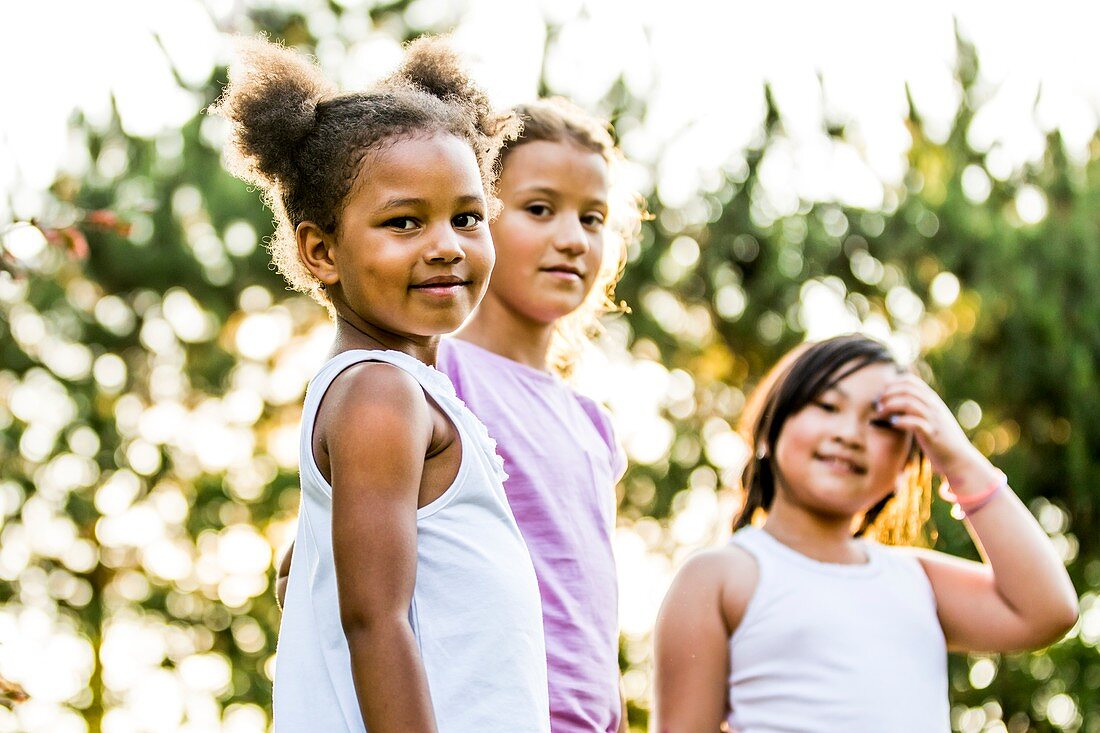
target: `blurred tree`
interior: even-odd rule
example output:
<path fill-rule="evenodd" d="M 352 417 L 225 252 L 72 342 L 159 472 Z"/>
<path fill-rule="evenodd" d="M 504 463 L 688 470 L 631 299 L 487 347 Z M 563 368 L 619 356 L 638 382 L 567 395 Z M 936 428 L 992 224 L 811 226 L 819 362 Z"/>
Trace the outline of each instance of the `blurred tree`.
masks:
<path fill-rule="evenodd" d="M 0 601 L 68 643 L 57 650 L 76 671 L 71 684 L 59 682 L 54 719 L 39 708 L 39 730 L 118 730 L 263 730 L 266 725 L 278 614 L 270 593 L 273 551 L 286 541 L 296 510 L 297 416 L 304 385 L 327 346 L 328 327 L 321 309 L 288 292 L 270 269 L 262 243 L 271 225 L 255 194 L 223 172 L 218 158 L 224 130 L 201 114 L 183 129 L 149 140 L 130 138 L 115 121 L 104 127 L 77 120 L 93 164 L 85 177 L 59 179 L 38 239 L 24 227 L 5 234 L 7 274 L 0 273 L 0 316 L 13 336 L 0 342 L 0 511 Z M 887 190 L 882 211 L 859 210 L 832 201 L 801 201 L 793 213 L 777 209 L 758 172 L 785 134 L 783 113 L 764 89 L 768 112 L 758 144 L 728 166 L 719 184 L 676 209 L 651 196 L 653 212 L 618 291 L 633 309 L 616 326 L 636 359 L 664 363 L 678 386 L 661 403 L 671 437 L 662 452 L 635 461 L 623 484 L 622 517 L 664 530 L 656 544 L 672 549 L 668 527 L 693 491 L 731 493 L 745 449 L 732 434 L 747 392 L 779 355 L 811 333 L 817 312 L 833 303 L 848 322 L 908 336 L 924 353 L 944 394 L 1054 537 L 1084 592 L 1082 622 L 1068 640 L 1037 654 L 951 660 L 957 730 L 1100 730 L 1100 665 L 1093 650 L 1100 639 L 1100 549 L 1095 538 L 1100 403 L 1094 386 L 1100 352 L 1100 232 L 1092 212 L 1100 200 L 1100 140 L 1084 166 L 1067 162 L 1059 138 L 1051 136 L 1044 160 L 1004 180 L 992 176 L 966 136 L 976 105 L 977 58 L 960 41 L 958 75 L 964 103 L 945 142 L 930 139 L 915 108 L 908 115 L 913 141 L 904 188 Z M 342 41 L 338 31 L 320 40 L 303 15 L 268 9 L 251 18 L 256 27 L 301 46 Z M 647 108 L 620 82 L 605 102 L 622 127 L 643 124 Z M 373 6 L 371 22 L 402 38 L 427 29 L 404 27 L 405 1 Z M 960 527 L 938 507 L 936 545 L 960 554 L 973 553 Z M 646 649 L 626 645 L 623 665 L 645 669 Z M 822 131 L 837 145 L 857 146 L 841 124 Z M 224 72 L 196 91 L 209 103 L 218 95 Z M 646 724 L 645 700 L 631 700 L 632 723 Z"/>

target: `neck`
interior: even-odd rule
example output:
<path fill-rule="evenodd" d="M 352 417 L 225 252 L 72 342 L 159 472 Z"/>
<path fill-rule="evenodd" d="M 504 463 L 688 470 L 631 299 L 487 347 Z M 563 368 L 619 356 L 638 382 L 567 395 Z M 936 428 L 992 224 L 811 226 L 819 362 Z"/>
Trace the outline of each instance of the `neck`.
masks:
<path fill-rule="evenodd" d="M 786 500 L 779 489 L 768 514 L 763 528 L 779 541 L 806 556 L 823 562 L 853 564 L 866 562 L 866 555 L 853 540 L 852 534 L 853 518 L 840 516 L 834 517 L 817 514 Z"/>
<path fill-rule="evenodd" d="M 336 322 L 336 332 L 330 356 L 354 349 L 379 350 L 391 350 L 405 353 L 427 364 L 435 366 L 439 336 L 413 336 L 395 333 L 366 321 L 352 313 L 347 313 L 338 307 Z"/>
<path fill-rule="evenodd" d="M 521 364 L 543 371 L 547 370 L 547 357 L 554 330 L 554 322 L 546 323 L 520 317 L 488 293 L 466 325 L 456 334 L 458 338 Z"/>

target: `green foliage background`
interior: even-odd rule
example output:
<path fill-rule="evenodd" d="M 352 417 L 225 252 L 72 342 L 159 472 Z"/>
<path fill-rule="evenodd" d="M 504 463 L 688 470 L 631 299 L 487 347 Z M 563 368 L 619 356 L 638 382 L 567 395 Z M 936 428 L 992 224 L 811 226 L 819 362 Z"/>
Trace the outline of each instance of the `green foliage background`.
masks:
<path fill-rule="evenodd" d="M 270 217 L 254 193 L 222 171 L 217 128 L 200 115 L 178 132 L 153 140 L 128 138 L 116 122 L 104 128 L 77 121 L 92 161 L 121 149 L 123 168 L 56 182 L 49 226 L 77 224 L 89 239 L 88 256 L 78 260 L 56 247 L 16 280 L 0 274 L 0 318 L 13 336 L 0 341 L 0 503 L 4 512 L 0 548 L 29 547 L 23 558 L 0 555 L 0 602 L 7 608 L 43 608 L 59 630 L 87 641 L 82 691 L 62 703 L 92 731 L 108 730 L 112 710 L 134 704 L 133 691 L 111 669 L 133 663 L 111 650 L 111 632 L 138 626 L 170 639 L 148 668 L 188 673 L 202 659 L 214 708 L 179 712 L 175 720 L 263 720 L 270 705 L 270 667 L 279 617 L 270 589 L 273 556 L 241 528 L 254 528 L 272 545 L 285 540 L 297 506 L 296 469 L 280 446 L 294 432 L 304 376 L 293 356 L 325 334 L 322 310 L 285 290 L 258 240 L 270 233 Z M 1043 161 L 1003 181 L 988 175 L 988 197 L 968 197 L 962 178 L 984 171 L 984 154 L 968 147 L 966 131 L 981 100 L 974 85 L 979 60 L 962 40 L 957 74 L 964 101 L 947 141 L 931 140 L 914 109 L 909 174 L 885 211 L 859 211 L 828 202 L 805 201 L 792 217 L 771 214 L 758 182 L 759 163 L 784 131 L 784 119 L 772 101 L 760 139 L 714 188 L 674 211 L 650 199 L 653 215 L 617 292 L 632 308 L 617 324 L 633 354 L 692 374 L 691 410 L 669 403 L 664 415 L 676 433 L 664 458 L 631 467 L 620 492 L 623 522 L 652 517 L 665 527 L 684 488 L 706 485 L 728 492 L 734 479 L 705 446 L 716 419 L 735 425 L 746 392 L 776 358 L 803 338 L 805 284 L 818 283 L 842 295 L 851 314 L 916 336 L 950 406 L 981 405 L 974 441 L 1005 470 L 1063 551 L 1082 597 L 1082 621 L 1066 640 L 1038 654 L 951 659 L 953 718 L 957 730 L 1100 730 L 1100 663 L 1093 648 L 1100 641 L 1098 511 L 1093 488 L 1100 477 L 1100 396 L 1095 388 L 1100 338 L 1100 138 L 1085 164 L 1068 162 L 1057 134 L 1049 137 Z M 221 466 L 177 429 L 193 416 L 221 414 L 233 440 L 244 444 L 244 458 Z M 241 328 L 257 314 L 290 330 L 282 348 L 251 358 L 241 350 Z M 316 43 L 302 17 L 268 10 L 252 19 L 256 27 L 309 50 Z M 619 83 L 603 103 L 621 130 L 643 122 L 647 106 Z M 974 555 L 962 528 L 937 507 L 936 546 L 958 554 Z M 1045 194 L 1049 213 L 1036 225 L 1020 221 L 1014 201 L 1022 186 L 1035 186 Z M 372 23 L 408 37 L 427 30 L 404 25 L 402 2 L 371 10 Z M 130 237 L 86 219 L 93 210 L 117 211 L 135 223 Z M 943 305 L 933 297 L 933 282 L 945 272 L 962 284 L 957 298 Z M 645 646 L 626 644 L 623 668 L 646 668 Z M 648 719 L 644 692 L 630 703 L 631 723 L 641 731 Z M 231 554 L 242 546 L 264 563 L 232 570 Z M 697 245 L 697 255 L 674 257 L 671 242 L 686 236 Z M 212 102 L 224 81 L 224 69 L 196 92 Z M 890 303 L 912 295 L 922 303 L 915 318 Z M 163 402 L 180 408 L 143 423 L 141 417 Z M 129 536 L 118 527 L 151 527 L 157 531 Z M 843 141 L 840 124 L 827 132 Z"/>

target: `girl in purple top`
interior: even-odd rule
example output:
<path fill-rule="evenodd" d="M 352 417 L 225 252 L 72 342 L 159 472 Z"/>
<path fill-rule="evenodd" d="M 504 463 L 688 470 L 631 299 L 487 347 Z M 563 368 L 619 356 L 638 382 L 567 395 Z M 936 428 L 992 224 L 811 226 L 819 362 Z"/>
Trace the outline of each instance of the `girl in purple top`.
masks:
<path fill-rule="evenodd" d="M 636 205 L 612 207 L 609 182 L 618 153 L 605 126 L 572 104 L 555 98 L 517 107 L 523 133 L 504 148 L 498 191 L 504 210 L 490 226 L 498 257 L 486 297 L 456 338 L 441 341 L 436 366 L 450 376 L 458 393 L 497 441 L 509 478 L 505 483 L 507 497 L 533 559 L 542 598 L 553 733 L 610 733 L 627 730 L 619 689 L 617 583 L 612 544 L 616 507 L 615 486 L 626 465 L 606 411 L 562 382 L 599 316 L 613 305 L 610 294 L 621 268 L 626 242 L 636 232 L 640 216 Z"/>

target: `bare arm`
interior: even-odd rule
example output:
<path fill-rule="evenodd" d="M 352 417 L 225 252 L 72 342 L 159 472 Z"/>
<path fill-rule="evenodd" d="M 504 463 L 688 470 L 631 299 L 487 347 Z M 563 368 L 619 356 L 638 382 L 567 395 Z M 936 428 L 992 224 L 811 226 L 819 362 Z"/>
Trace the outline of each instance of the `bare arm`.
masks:
<path fill-rule="evenodd" d="M 1064 567 L 1048 538 L 1022 502 L 1009 490 L 1003 489 L 988 505 L 966 520 L 971 536 L 986 562 L 976 563 L 933 552 L 920 553 L 919 557 L 935 591 L 939 615 L 949 647 L 961 651 L 1016 651 L 1044 646 L 1059 640 L 1077 619 L 1077 597 Z"/>
<path fill-rule="evenodd" d="M 975 563 L 928 551 L 918 555 L 935 592 L 939 616 L 950 648 L 965 651 L 1011 651 L 1043 646 L 1059 639 L 1077 619 L 1077 597 L 1064 566 L 1043 530 L 1020 500 L 1005 486 L 995 494 L 990 502 L 965 520 L 975 543 L 986 563 Z M 981 494 L 1000 480 L 1000 473 L 969 442 L 948 408 L 932 389 L 915 377 L 906 377 L 888 389 L 881 401 L 882 412 L 896 414 L 895 425 L 912 431 L 937 469 L 949 478 L 953 490 L 960 499 Z"/>
<path fill-rule="evenodd" d="M 677 574 L 663 602 L 654 633 L 655 647 L 654 714 L 651 730 L 655 733 L 718 733 L 727 710 L 727 683 L 729 672 L 729 636 L 739 622 L 756 583 L 757 571 L 751 558 L 738 547 L 699 554 L 689 560 Z"/>
<path fill-rule="evenodd" d="M 350 368 L 333 383 L 320 409 L 318 427 L 327 453 L 333 491 L 333 548 L 342 625 L 349 646 L 354 682 L 364 722 L 372 733 L 401 732 L 434 733 L 436 726 L 425 673 L 408 617 L 416 572 L 416 512 L 423 464 L 432 433 L 431 413 L 419 385 L 405 373 L 385 364 L 366 364 Z M 365 441 L 362 426 L 370 426 L 370 439 Z"/>
<path fill-rule="evenodd" d="M 275 591 L 277 603 L 280 609 L 284 606 L 285 602 L 286 592 L 290 571 L 294 546 L 293 541 L 286 551 L 277 569 L 275 584 Z"/>

